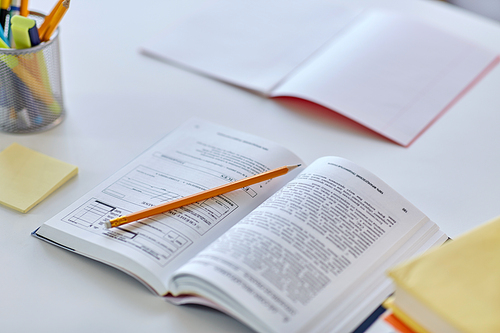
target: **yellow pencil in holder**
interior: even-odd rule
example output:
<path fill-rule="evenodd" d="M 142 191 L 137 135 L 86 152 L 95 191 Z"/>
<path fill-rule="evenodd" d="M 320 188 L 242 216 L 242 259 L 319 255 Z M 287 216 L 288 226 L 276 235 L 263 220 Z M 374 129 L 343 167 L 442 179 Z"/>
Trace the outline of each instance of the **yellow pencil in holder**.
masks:
<path fill-rule="evenodd" d="M 20 63 L 16 57 L 11 56 L 7 58 L 6 64 L 17 76 L 31 91 L 34 97 L 43 102 L 52 112 L 56 113 L 60 113 L 60 106 L 49 91 L 43 86 L 43 82 L 35 77 L 37 76 L 32 75 L 28 69 Z"/>

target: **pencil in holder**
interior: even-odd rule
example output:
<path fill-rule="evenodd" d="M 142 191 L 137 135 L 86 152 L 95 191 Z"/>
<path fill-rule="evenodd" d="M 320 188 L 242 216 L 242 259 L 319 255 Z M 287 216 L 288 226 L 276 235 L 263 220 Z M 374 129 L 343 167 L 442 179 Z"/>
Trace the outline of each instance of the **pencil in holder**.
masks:
<path fill-rule="evenodd" d="M 50 40 L 31 48 L 21 49 L 6 49 L 0 48 L 0 131 L 12 133 L 31 133 L 49 129 L 59 124 L 65 115 L 63 100 L 59 40 L 59 29 L 57 29 Z M 31 12 L 29 16 L 37 21 L 37 25 L 43 21 L 43 14 Z"/>

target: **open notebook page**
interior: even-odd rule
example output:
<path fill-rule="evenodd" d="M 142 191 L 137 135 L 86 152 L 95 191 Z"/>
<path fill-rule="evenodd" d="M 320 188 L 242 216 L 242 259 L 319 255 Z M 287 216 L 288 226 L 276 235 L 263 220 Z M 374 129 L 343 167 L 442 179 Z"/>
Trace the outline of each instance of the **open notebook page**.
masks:
<path fill-rule="evenodd" d="M 417 136 L 477 79 L 483 71 L 498 60 L 495 53 L 478 47 L 450 34 L 406 17 L 395 14 L 374 11 L 361 14 L 356 23 L 352 25 L 283 82 L 271 95 L 276 96 L 292 96 L 304 98 L 335 110 L 403 145 L 408 145 Z"/>

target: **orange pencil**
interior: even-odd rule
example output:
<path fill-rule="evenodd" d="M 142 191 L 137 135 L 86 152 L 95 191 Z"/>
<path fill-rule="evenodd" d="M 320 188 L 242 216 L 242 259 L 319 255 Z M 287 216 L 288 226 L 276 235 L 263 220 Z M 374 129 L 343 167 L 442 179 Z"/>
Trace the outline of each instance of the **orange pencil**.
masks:
<path fill-rule="evenodd" d="M 52 34 L 55 30 L 59 24 L 68 9 L 70 4 L 70 0 L 64 0 L 60 6 L 58 8 L 51 20 L 49 24 L 49 26 L 42 37 L 40 37 L 40 40 L 44 42 L 49 41 Z"/>
<path fill-rule="evenodd" d="M 57 10 L 64 0 L 58 0 L 58 1 L 52 10 L 45 18 L 40 28 L 38 28 L 40 40 L 45 33 L 49 26 L 50 22 L 52 19 Z"/>
<path fill-rule="evenodd" d="M 57 27 L 64 16 L 69 7 L 70 3 L 70 0 L 64 0 L 59 6 L 51 19 L 47 28 L 43 35 L 44 36 L 40 36 L 40 40 L 43 42 L 49 41 L 51 36 Z"/>
<path fill-rule="evenodd" d="M 187 205 L 211 198 L 223 194 L 239 189 L 283 175 L 300 166 L 301 165 L 285 166 L 275 169 L 253 176 L 249 177 L 223 185 L 204 191 L 175 200 L 171 201 L 124 216 L 109 220 L 104 224 L 108 228 L 115 227 L 165 212 Z"/>
<path fill-rule="evenodd" d="M 26 17 L 29 15 L 28 5 L 29 1 L 30 0 L 21 0 L 20 9 L 20 15 Z"/>

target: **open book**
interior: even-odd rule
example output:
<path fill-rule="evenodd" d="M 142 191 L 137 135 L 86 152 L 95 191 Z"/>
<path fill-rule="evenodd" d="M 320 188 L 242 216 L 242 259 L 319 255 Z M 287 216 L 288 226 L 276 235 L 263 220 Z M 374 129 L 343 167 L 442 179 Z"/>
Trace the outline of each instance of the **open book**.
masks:
<path fill-rule="evenodd" d="M 262 0 L 242 1 L 222 0 L 208 6 L 151 39 L 143 45 L 142 52 L 162 60 L 175 63 L 208 76 L 272 97 L 295 97 L 310 101 L 331 109 L 404 146 L 408 145 L 499 61 L 497 54 L 410 17 L 395 13 L 340 7 L 324 0 Z"/>
<path fill-rule="evenodd" d="M 267 332 L 346 332 L 358 326 L 393 290 L 389 279 L 385 277 L 385 270 L 407 258 L 445 240 L 445 234 L 420 211 L 373 174 L 349 161 L 338 157 L 322 157 L 309 166 L 293 170 L 287 175 L 113 229 L 103 228 L 109 219 L 284 165 L 304 163 L 287 149 L 264 139 L 197 119 L 192 119 L 165 137 L 108 179 L 41 226 L 33 235 L 67 249 L 113 266 L 137 278 L 158 294 L 177 304 L 195 303 L 207 305 L 228 313 L 258 331 Z"/>

